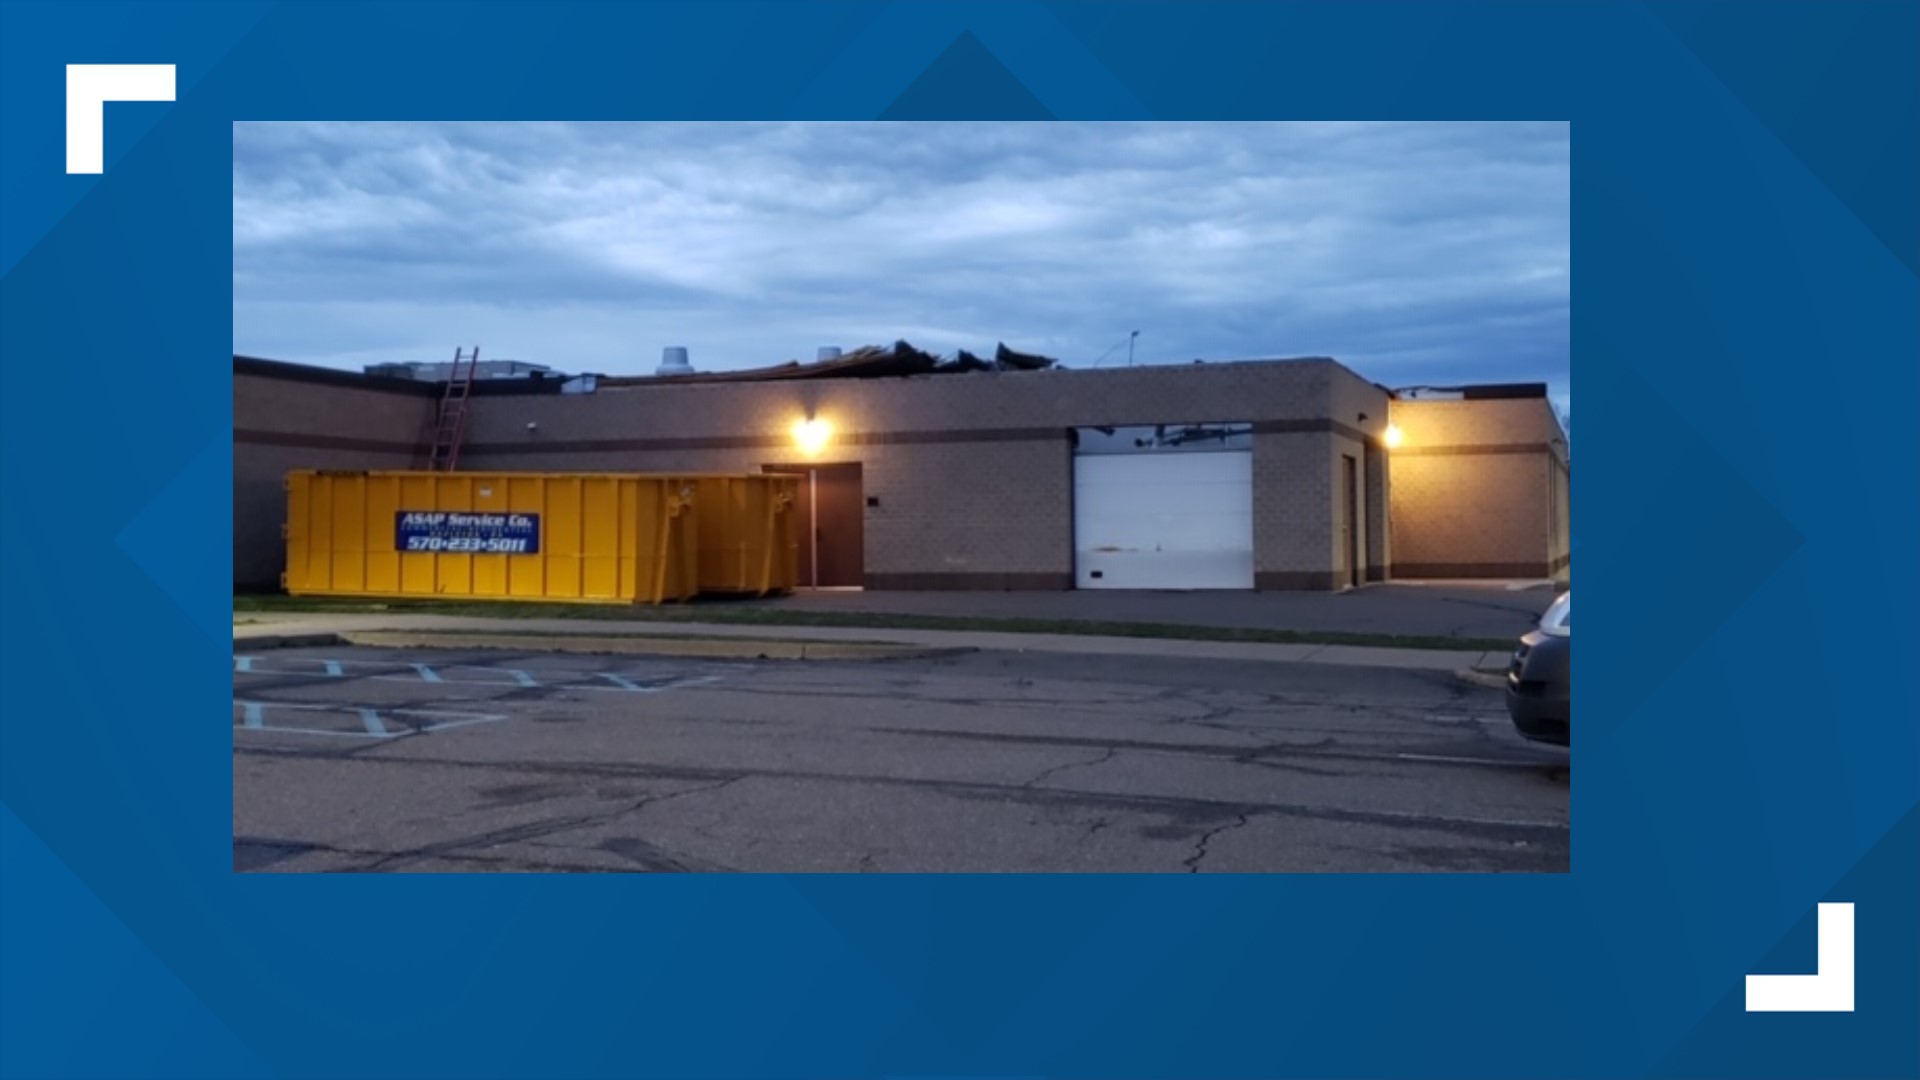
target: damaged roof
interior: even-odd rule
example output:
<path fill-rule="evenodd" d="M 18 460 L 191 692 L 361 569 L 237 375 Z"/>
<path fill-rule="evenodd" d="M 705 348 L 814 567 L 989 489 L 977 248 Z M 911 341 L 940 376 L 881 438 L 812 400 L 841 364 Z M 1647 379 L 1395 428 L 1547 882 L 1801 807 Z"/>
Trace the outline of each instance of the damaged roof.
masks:
<path fill-rule="evenodd" d="M 676 384 L 777 381 L 831 378 L 882 378 L 937 374 L 956 374 L 979 371 L 1033 371 L 1057 367 L 1055 359 L 1013 350 L 999 343 L 991 361 L 962 350 L 952 359 L 946 359 L 899 340 L 889 346 L 864 346 L 833 359 L 804 364 L 797 361 L 756 369 L 645 376 L 603 376 L 597 381 L 601 387 Z"/>

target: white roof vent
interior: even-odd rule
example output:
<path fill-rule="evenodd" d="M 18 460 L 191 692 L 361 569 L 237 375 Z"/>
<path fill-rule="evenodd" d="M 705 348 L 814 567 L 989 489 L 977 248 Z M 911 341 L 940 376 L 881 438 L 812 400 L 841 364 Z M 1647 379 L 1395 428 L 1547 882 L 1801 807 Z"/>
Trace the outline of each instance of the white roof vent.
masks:
<path fill-rule="evenodd" d="M 674 346 L 664 348 L 661 361 L 655 373 L 656 376 L 686 375 L 693 374 L 694 370 L 690 363 L 687 347 Z"/>
<path fill-rule="evenodd" d="M 816 361 L 825 362 L 840 359 L 843 354 L 842 349 L 837 346 L 820 346 L 816 352 Z"/>

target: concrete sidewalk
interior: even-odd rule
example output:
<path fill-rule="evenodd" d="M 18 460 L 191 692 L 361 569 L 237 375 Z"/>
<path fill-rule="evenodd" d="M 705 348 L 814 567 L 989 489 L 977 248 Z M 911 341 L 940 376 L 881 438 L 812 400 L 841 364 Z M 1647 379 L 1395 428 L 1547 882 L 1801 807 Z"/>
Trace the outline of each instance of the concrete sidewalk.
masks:
<path fill-rule="evenodd" d="M 1160 591 L 1105 591 L 1013 592 L 801 591 L 785 597 L 717 602 L 702 599 L 694 604 L 828 614 L 892 614 L 968 618 L 1014 618 L 1174 624 L 1225 628 L 1473 638 L 1518 638 L 1532 627 L 1563 587 L 1549 582 L 1508 581 L 1386 582 L 1344 592 Z"/>
<path fill-rule="evenodd" d="M 701 623 L 527 618 L 503 619 L 406 613 L 346 614 L 297 613 L 247 613 L 248 624 L 233 626 L 235 649 L 326 641 L 342 634 L 375 631 L 485 634 L 494 638 L 527 635 L 531 647 L 544 635 L 670 639 L 689 636 L 756 641 L 899 644 L 926 648 L 1304 663 L 1380 668 L 1456 671 L 1504 669 L 1507 651 L 1405 649 L 1331 645 L 1250 643 L 1078 635 L 849 627 L 774 626 Z"/>

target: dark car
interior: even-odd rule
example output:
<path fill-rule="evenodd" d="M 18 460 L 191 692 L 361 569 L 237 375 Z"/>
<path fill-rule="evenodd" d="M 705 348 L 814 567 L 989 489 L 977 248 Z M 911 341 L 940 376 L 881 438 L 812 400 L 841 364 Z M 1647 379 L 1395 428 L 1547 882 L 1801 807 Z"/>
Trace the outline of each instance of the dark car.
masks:
<path fill-rule="evenodd" d="M 1507 672 L 1507 705 L 1517 732 L 1531 740 L 1565 746 L 1570 743 L 1570 591 L 1559 597 L 1542 617 L 1535 630 L 1525 635 L 1514 653 Z"/>

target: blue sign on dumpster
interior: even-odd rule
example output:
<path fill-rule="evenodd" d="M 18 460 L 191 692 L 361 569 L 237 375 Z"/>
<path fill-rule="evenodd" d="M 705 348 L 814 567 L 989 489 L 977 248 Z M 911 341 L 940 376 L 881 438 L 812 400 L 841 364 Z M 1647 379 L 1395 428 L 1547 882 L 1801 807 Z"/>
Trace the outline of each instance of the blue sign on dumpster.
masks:
<path fill-rule="evenodd" d="M 395 549 L 403 552 L 466 554 L 536 554 L 540 548 L 539 514 L 438 511 L 396 511 Z"/>

